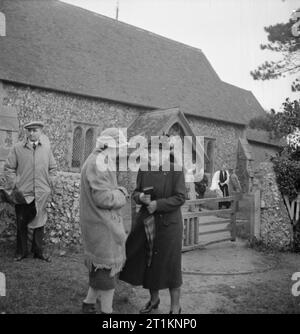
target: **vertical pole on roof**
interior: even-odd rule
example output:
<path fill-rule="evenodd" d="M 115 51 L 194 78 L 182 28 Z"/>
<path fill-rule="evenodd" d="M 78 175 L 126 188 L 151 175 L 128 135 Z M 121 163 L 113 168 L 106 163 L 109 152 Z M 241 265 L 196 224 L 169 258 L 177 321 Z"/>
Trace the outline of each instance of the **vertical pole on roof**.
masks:
<path fill-rule="evenodd" d="M 119 12 L 119 0 L 117 0 L 116 9 L 116 20 L 118 20 Z"/>

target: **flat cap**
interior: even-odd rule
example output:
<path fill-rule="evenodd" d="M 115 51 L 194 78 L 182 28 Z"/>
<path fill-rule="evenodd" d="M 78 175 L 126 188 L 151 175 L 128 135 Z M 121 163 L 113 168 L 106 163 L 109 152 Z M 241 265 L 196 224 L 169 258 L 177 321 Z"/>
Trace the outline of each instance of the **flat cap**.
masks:
<path fill-rule="evenodd" d="M 44 123 L 41 121 L 32 121 L 24 125 L 25 130 L 26 129 L 33 128 L 42 128 L 44 127 Z"/>

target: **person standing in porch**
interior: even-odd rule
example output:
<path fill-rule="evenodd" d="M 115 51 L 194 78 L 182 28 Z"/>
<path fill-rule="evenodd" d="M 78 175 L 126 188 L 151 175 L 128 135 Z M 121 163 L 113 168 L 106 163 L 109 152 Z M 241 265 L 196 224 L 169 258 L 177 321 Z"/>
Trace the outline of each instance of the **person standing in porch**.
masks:
<path fill-rule="evenodd" d="M 229 171 L 230 176 L 229 189 L 229 193 L 230 195 L 234 195 L 242 192 L 242 189 L 237 175 L 234 168 L 230 168 Z"/>
<path fill-rule="evenodd" d="M 237 175 L 234 168 L 230 168 L 229 171 L 230 176 L 229 189 L 229 195 L 232 196 L 243 193 L 242 192 L 242 189 Z M 236 201 L 236 211 L 240 210 L 239 209 L 239 201 Z"/>
<path fill-rule="evenodd" d="M 12 149 L 4 165 L 4 171 L 8 178 L 12 180 L 13 188 L 22 195 L 24 202 L 15 204 L 17 231 L 17 243 L 15 260 L 20 261 L 28 256 L 27 242 L 28 234 L 28 228 L 33 230 L 32 245 L 31 249 L 35 258 L 49 262 L 50 258 L 44 254 L 44 229 L 47 219 L 47 213 L 46 208 L 56 172 L 57 166 L 51 150 L 48 138 L 42 133 L 43 123 L 39 121 L 32 121 L 24 126 L 26 137 L 24 141 L 16 144 Z"/>
<path fill-rule="evenodd" d="M 212 179 L 212 183 L 210 189 L 210 190 L 215 191 L 218 193 L 220 192 L 222 195 L 222 197 L 228 197 L 229 195 L 229 187 L 230 177 L 229 173 L 227 169 L 227 166 L 224 162 L 221 169 L 215 172 Z M 227 208 L 231 207 L 230 206 L 230 202 L 224 202 L 219 202 L 218 206 L 220 210 L 224 206 Z"/>

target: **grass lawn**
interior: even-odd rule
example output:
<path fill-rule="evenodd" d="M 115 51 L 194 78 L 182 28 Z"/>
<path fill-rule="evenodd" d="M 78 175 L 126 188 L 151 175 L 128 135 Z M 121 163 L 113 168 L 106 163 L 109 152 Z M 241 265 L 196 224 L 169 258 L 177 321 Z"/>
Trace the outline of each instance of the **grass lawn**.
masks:
<path fill-rule="evenodd" d="M 300 314 L 300 302 L 299 298 L 296 298 L 291 295 L 291 285 L 285 283 L 289 281 L 290 277 L 287 277 L 285 281 L 274 280 L 270 276 L 268 281 L 245 282 L 233 287 L 232 289 L 230 285 L 223 284 L 217 286 L 217 290 L 214 291 L 221 295 L 228 301 L 215 308 L 212 312 L 217 314 L 221 313 L 230 314 Z"/>
<path fill-rule="evenodd" d="M 0 297 L 0 313 L 15 314 L 23 313 L 32 314 L 52 314 L 81 313 L 81 303 L 85 296 L 88 286 L 87 271 L 83 263 L 82 254 L 78 252 L 68 253 L 63 256 L 53 254 L 52 263 L 48 263 L 30 258 L 24 260 L 20 262 L 13 262 L 14 248 L 12 244 L 2 244 L 0 247 L 0 271 L 6 275 L 6 282 L 7 288 L 6 297 Z M 127 286 L 121 283 L 118 287 L 115 300 L 115 310 L 119 313 L 131 313 L 135 309 L 128 304 L 128 299 L 131 289 Z M 126 307 L 126 312 L 123 308 Z"/>
<path fill-rule="evenodd" d="M 300 254 L 284 253 L 278 253 L 279 264 L 273 269 L 265 272 L 246 275 L 219 275 L 215 276 L 195 275 L 183 275 L 181 305 L 184 313 L 196 314 L 207 313 L 279 313 L 300 314 L 300 297 L 293 297 L 291 293 L 292 283 L 291 279 L 292 273 L 300 271 Z M 5 273 L 7 281 L 7 297 L 0 297 L 0 313 L 13 314 L 80 314 L 82 301 L 88 288 L 87 271 L 83 263 L 82 251 L 70 251 L 61 257 L 58 251 L 53 251 L 52 262 L 51 264 L 30 258 L 20 262 L 13 262 L 14 248 L 12 244 L 2 243 L 0 247 L 0 272 Z M 214 262 L 223 268 L 219 270 L 224 271 L 224 265 L 229 269 L 235 262 L 236 252 L 243 252 L 242 260 L 252 265 L 261 258 L 264 259 L 264 253 L 258 252 L 246 248 L 235 248 L 230 244 L 225 244 L 216 251 L 212 248 L 197 254 L 187 253 L 183 257 L 192 257 L 194 265 L 205 272 L 204 262 L 216 270 Z M 148 292 L 141 288 L 133 289 L 122 282 L 118 283 L 114 301 L 114 309 L 116 313 L 127 314 L 137 314 L 142 305 L 148 300 Z M 164 289 L 161 293 L 161 304 L 157 313 L 169 313 L 169 300 L 168 291 Z M 232 256 L 223 257 L 226 250 L 231 252 Z M 182 263 L 186 265 L 188 259 L 184 258 Z M 225 260 L 230 262 L 224 264 Z"/>

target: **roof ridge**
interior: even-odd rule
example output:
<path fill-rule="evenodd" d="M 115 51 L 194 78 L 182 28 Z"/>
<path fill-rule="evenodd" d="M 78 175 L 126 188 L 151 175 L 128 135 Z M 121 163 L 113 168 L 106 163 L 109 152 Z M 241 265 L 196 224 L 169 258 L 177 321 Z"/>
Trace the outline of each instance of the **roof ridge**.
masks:
<path fill-rule="evenodd" d="M 253 91 L 240 87 L 228 82 L 221 80 L 223 84 L 224 83 L 228 85 L 235 87 L 233 88 L 239 88 L 237 89 L 243 90 L 249 92 L 253 93 L 251 92 Z"/>
<path fill-rule="evenodd" d="M 160 108 L 152 110 L 149 110 L 141 113 L 140 116 L 150 115 L 151 113 L 151 115 L 159 113 L 172 112 L 179 112 L 180 110 L 179 106 L 175 107 L 165 108 Z"/>
<path fill-rule="evenodd" d="M 151 32 L 151 31 L 131 24 L 121 21 L 115 19 L 105 15 L 95 12 L 92 11 L 88 9 L 80 7 L 79 6 L 64 2 L 63 0 L 51 0 L 54 1 L 60 4 L 78 9 L 92 14 L 108 20 L 114 22 L 114 23 L 124 25 L 137 30 L 148 33 L 149 35 L 153 35 L 154 37 L 164 39 L 170 42 L 179 44 L 182 46 L 196 50 L 201 52 L 201 54 L 205 56 L 205 55 L 201 49 L 197 47 L 189 45 L 179 41 L 164 36 L 157 33 Z"/>

